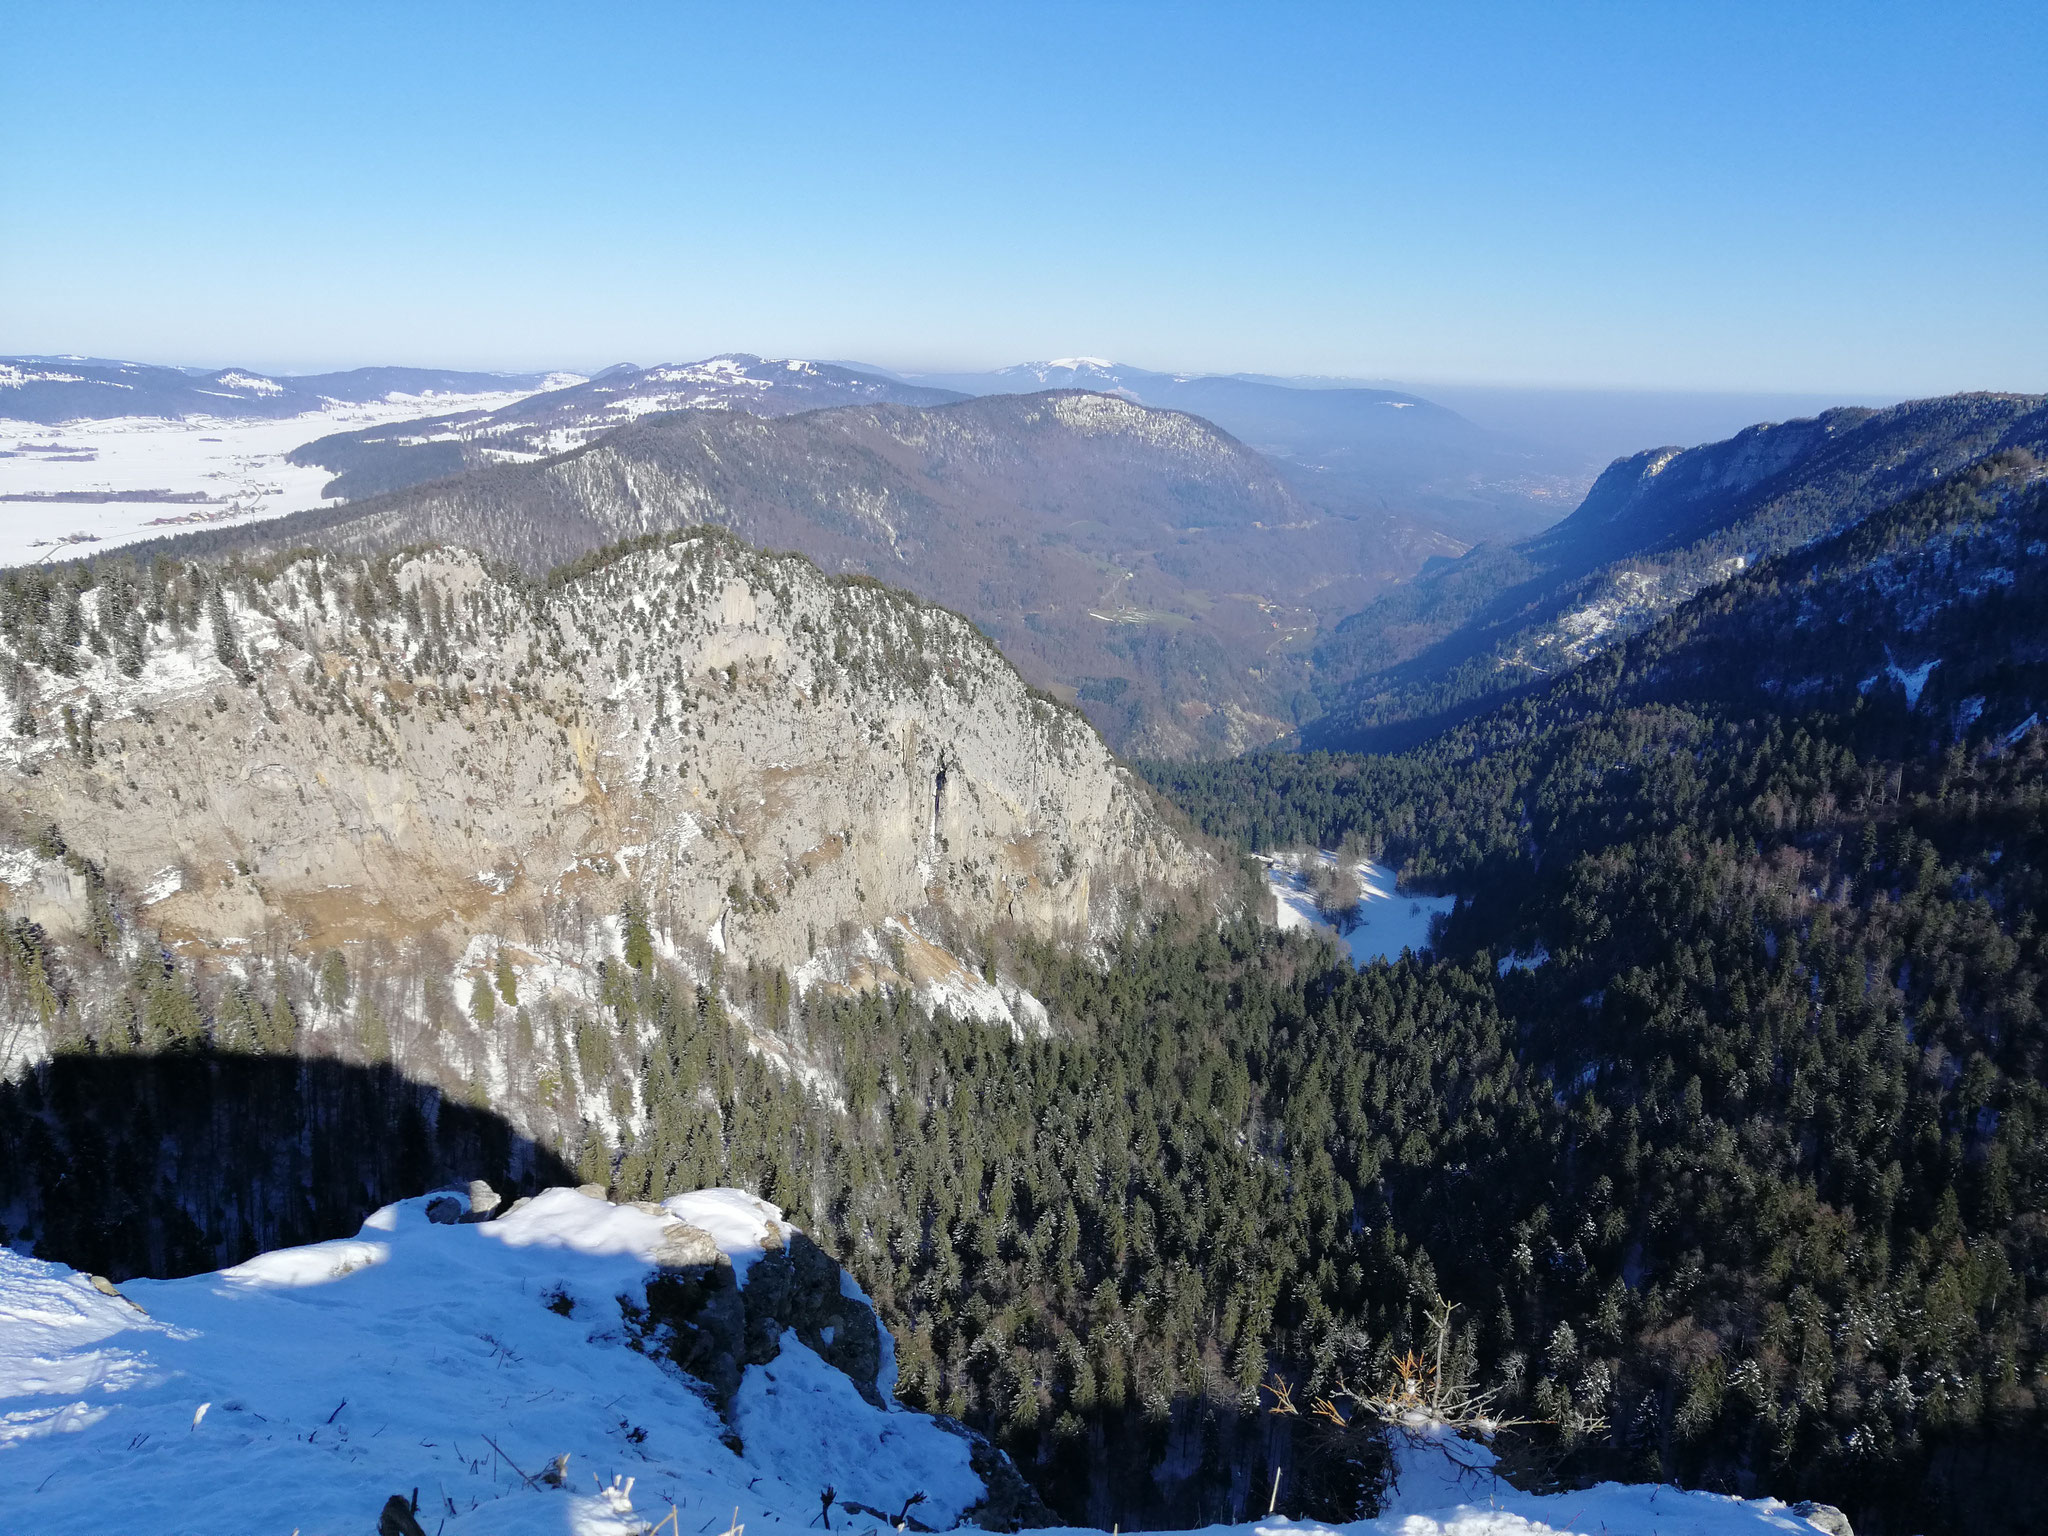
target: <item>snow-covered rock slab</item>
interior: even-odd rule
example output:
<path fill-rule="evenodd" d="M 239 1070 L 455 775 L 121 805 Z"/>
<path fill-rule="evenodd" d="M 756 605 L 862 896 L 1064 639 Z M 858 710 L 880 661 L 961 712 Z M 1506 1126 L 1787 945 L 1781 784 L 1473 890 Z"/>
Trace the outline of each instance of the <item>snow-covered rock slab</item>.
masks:
<path fill-rule="evenodd" d="M 1396 1478 L 1381 1516 L 1369 1521 L 1339 1524 L 1281 1518 L 1207 1528 L 1204 1536 L 1230 1531 L 1258 1536 L 1815 1536 L 1818 1528 L 1774 1499 L 1746 1500 L 1658 1485 L 1602 1484 L 1587 1490 L 1542 1496 L 1520 1492 L 1495 1473 L 1495 1457 L 1484 1446 L 1453 1437 L 1424 1434 L 1396 1441 Z"/>
<path fill-rule="evenodd" d="M 630 1348 L 618 1297 L 640 1298 L 670 1216 L 558 1188 L 493 1223 L 431 1223 L 420 1198 L 377 1211 L 357 1237 L 263 1255 L 223 1272 L 172 1281 L 130 1281 L 111 1297 L 76 1272 L 0 1249 L 0 1532 L 72 1533 L 371 1532 L 386 1498 L 417 1489 L 426 1530 L 635 1536 L 678 1505 L 687 1531 L 741 1522 L 802 1527 L 829 1481 L 847 1498 L 891 1510 L 922 1489 L 928 1523 L 948 1526 L 985 1494 L 963 1439 L 921 1414 L 876 1408 L 791 1334 L 770 1366 L 749 1366 L 734 1411 L 743 1450 L 721 1443 L 729 1429 L 693 1382 Z M 711 1231 L 739 1267 L 760 1256 L 768 1223 L 791 1232 L 776 1208 L 735 1191 L 708 1191 L 676 1201 L 679 1216 Z M 532 1489 L 522 1480 L 568 1452 L 568 1489 Z M 628 1510 L 599 1491 L 633 1478 Z"/>

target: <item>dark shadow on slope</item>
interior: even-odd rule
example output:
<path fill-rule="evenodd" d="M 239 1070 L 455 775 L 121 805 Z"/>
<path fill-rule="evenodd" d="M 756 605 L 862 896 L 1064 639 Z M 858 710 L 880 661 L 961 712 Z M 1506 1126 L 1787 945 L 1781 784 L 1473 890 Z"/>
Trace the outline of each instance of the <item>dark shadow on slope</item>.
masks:
<path fill-rule="evenodd" d="M 456 1180 L 485 1179 L 504 1196 L 577 1181 L 569 1165 L 489 1111 L 451 1101 L 386 1064 L 363 1066 L 328 1059 L 187 1052 L 173 1055 L 61 1055 L 30 1070 L 20 1082 L 0 1084 L 0 1236 L 46 1258 L 117 1280 L 134 1276 L 172 1277 L 217 1269 L 269 1249 L 348 1235 L 377 1207 Z"/>

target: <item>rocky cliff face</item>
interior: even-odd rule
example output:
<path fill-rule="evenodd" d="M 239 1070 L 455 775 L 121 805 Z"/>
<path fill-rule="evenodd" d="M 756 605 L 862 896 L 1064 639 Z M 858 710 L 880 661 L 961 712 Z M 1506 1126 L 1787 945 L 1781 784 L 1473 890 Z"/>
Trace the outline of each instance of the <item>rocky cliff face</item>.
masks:
<path fill-rule="evenodd" d="M 1208 889 L 1216 867 L 1167 828 L 1081 716 L 1033 692 L 967 621 L 869 582 L 828 580 L 802 559 L 760 555 L 722 534 L 698 533 L 598 561 L 543 586 L 493 576 L 474 555 L 439 549 L 371 560 L 308 556 L 252 567 L 13 588 L 5 601 L 17 733 L 0 744 L 1 871 L 14 941 L 1 980 L 10 1060 L 35 1059 L 95 1022 L 92 974 L 154 965 L 156 952 L 264 993 L 273 971 L 311 1032 L 347 1029 L 370 1056 L 428 1052 L 514 1117 L 537 1079 L 576 1072 L 571 1045 L 545 1010 L 600 1006 L 608 968 L 671 964 L 715 987 L 720 976 L 772 977 L 770 996 L 819 987 L 913 986 L 957 1011 L 1023 1030 L 1043 1026 L 1043 1011 L 994 964 L 1002 936 L 1088 935 Z M 633 1111 L 596 1102 L 585 1116 Z"/>

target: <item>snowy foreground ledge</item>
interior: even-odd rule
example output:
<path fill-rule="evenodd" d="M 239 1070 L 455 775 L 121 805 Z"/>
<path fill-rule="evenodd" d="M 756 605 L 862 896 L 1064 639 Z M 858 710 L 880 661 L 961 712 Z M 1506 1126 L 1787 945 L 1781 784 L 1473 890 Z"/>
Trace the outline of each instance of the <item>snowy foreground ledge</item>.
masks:
<path fill-rule="evenodd" d="M 687 1379 L 628 1347 L 617 1297 L 643 1296 L 656 1254 L 677 1218 L 711 1234 L 740 1277 L 791 1232 L 775 1208 L 734 1190 L 703 1191 L 652 1207 L 622 1206 L 560 1188 L 495 1221 L 467 1226 L 430 1223 L 423 1198 L 379 1210 L 356 1237 L 267 1254 L 224 1272 L 172 1281 L 130 1281 L 110 1296 L 78 1272 L 0 1249 L 0 1533 L 369 1534 L 388 1496 L 417 1491 L 426 1532 L 642 1536 L 675 1505 L 681 1534 L 724 1531 L 736 1517 L 754 1533 L 815 1528 L 821 1492 L 891 1512 L 922 1490 L 917 1516 L 933 1527 L 951 1526 L 985 1496 L 966 1441 L 935 1420 L 893 1404 L 893 1347 L 883 1331 L 881 1410 L 789 1331 L 773 1364 L 748 1366 L 725 1420 Z M 1439 1536 L 1533 1536 L 1549 1532 L 1746 1536 L 1816 1529 L 1778 1504 L 1619 1484 L 1547 1498 L 1522 1495 L 1494 1477 L 1484 1448 L 1457 1441 L 1406 1446 L 1388 1514 L 1345 1528 L 1273 1519 L 1236 1530 Z M 567 1489 L 530 1486 L 507 1462 L 533 1475 L 567 1452 Z M 883 1522 L 835 1510 L 835 1529 L 864 1534 Z"/>

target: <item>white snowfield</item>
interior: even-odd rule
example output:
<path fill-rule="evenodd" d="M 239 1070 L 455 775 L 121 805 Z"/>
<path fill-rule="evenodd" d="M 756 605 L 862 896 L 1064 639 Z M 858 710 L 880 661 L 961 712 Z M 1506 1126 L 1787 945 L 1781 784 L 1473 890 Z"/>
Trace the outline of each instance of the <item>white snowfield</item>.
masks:
<path fill-rule="evenodd" d="M 434 1225 L 419 1198 L 377 1211 L 355 1238 L 269 1253 L 219 1273 L 171 1281 L 131 1281 L 109 1296 L 78 1272 L 0 1249 L 0 1534 L 360 1536 L 375 1529 L 386 1498 L 416 1490 L 425 1531 L 513 1536 L 643 1536 L 674 1507 L 681 1533 L 815 1527 L 821 1491 L 887 1511 L 922 1490 L 921 1519 L 946 1528 L 984 1495 L 965 1440 L 920 1413 L 873 1408 L 845 1377 L 787 1333 L 775 1363 L 748 1367 L 726 1425 L 690 1381 L 628 1347 L 618 1297 L 640 1297 L 664 1224 L 677 1217 L 710 1231 L 739 1268 L 759 1258 L 780 1211 L 737 1190 L 709 1190 L 667 1201 L 664 1214 L 557 1188 L 492 1223 Z M 1744 1536 L 1814 1530 L 1779 1504 L 1616 1484 L 1537 1499 L 1496 1479 L 1484 1447 L 1424 1436 L 1401 1452 L 1402 1478 L 1387 1515 L 1341 1528 L 1275 1519 L 1233 1529 L 1291 1536 L 1541 1536 L 1555 1532 Z M 836 1509 L 834 1529 L 866 1536 L 883 1522 Z M 527 1482 L 567 1452 L 566 1488 Z M 885 1350 L 882 1388 L 894 1386 L 893 1357 Z"/>
<path fill-rule="evenodd" d="M 333 403 L 325 410 L 268 420 L 128 417 L 44 425 L 0 417 L 0 498 L 61 493 L 109 498 L 89 501 L 0 500 L 0 566 L 76 557 L 127 543 L 182 533 L 200 526 L 242 523 L 332 504 L 321 494 L 333 471 L 286 462 L 291 449 L 330 434 L 454 411 L 499 409 L 528 397 L 532 390 L 478 394 L 398 395 L 368 404 Z M 205 497 L 199 501 L 133 500 L 132 493 L 153 491 Z"/>
<path fill-rule="evenodd" d="M 1439 913 L 1448 915 L 1455 905 L 1454 897 L 1424 895 L 1399 889 L 1394 871 L 1368 860 L 1357 865 L 1363 899 L 1344 921 L 1333 922 L 1318 910 L 1303 867 L 1287 855 L 1265 856 L 1268 881 L 1276 900 L 1279 929 L 1331 932 L 1359 967 L 1377 960 L 1396 960 L 1405 948 L 1419 952 L 1429 946 L 1431 919 Z M 1324 866 L 1334 866 L 1338 856 L 1326 849 L 1315 856 Z"/>

